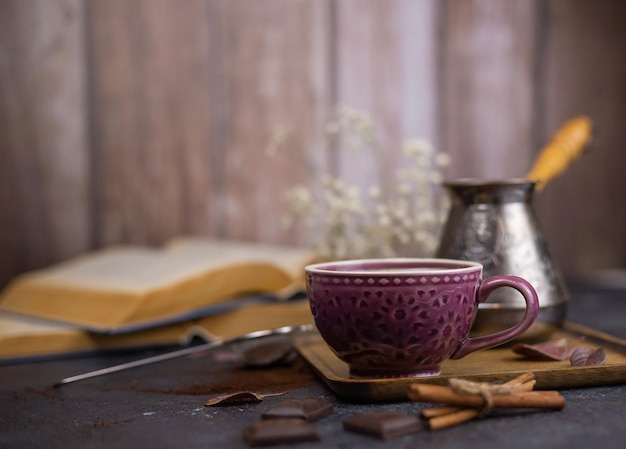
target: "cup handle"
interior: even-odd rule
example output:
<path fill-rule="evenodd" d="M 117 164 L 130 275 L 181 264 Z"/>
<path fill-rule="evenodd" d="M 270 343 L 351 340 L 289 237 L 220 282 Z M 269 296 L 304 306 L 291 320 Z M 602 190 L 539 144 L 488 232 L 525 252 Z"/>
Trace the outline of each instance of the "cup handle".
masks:
<path fill-rule="evenodd" d="M 455 352 L 451 355 L 450 359 L 459 359 L 475 351 L 492 347 L 508 342 L 528 329 L 532 324 L 536 318 L 539 312 L 539 302 L 536 291 L 529 282 L 517 276 L 503 275 L 499 275 L 488 278 L 482 281 L 476 295 L 476 304 L 484 302 L 495 289 L 502 287 L 512 287 L 518 291 L 523 295 L 526 305 L 525 313 L 520 322 L 510 328 L 488 335 L 472 338 L 467 337 L 459 346 Z"/>

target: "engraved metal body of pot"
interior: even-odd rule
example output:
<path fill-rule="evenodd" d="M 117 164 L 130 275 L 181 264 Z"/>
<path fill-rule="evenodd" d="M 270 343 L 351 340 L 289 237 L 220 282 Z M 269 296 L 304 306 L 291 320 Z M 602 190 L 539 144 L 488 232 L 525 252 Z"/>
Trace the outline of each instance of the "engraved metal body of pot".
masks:
<path fill-rule="evenodd" d="M 500 274 L 513 274 L 528 280 L 537 291 L 540 303 L 540 314 L 535 323 L 520 339 L 525 340 L 537 340 L 545 338 L 564 321 L 569 297 L 560 273 L 549 253 L 548 246 L 532 205 L 535 183 L 524 179 L 487 182 L 468 179 L 444 183 L 451 196 L 452 204 L 437 253 L 437 257 L 476 261 L 484 265 L 484 277 Z M 524 309 L 524 302 L 520 294 L 512 289 L 501 289 L 486 303 L 482 304 L 473 329 L 476 334 L 482 334 L 507 327 L 517 322 Z"/>

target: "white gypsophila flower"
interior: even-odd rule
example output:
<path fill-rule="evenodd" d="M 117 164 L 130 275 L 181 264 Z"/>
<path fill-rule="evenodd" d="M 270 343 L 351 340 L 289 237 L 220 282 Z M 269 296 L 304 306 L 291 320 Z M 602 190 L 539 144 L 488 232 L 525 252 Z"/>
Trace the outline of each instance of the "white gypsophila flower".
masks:
<path fill-rule="evenodd" d="M 350 185 L 347 185 L 345 189 L 345 194 L 347 198 L 356 199 L 360 198 L 359 197 L 359 191 L 358 187 Z"/>
<path fill-rule="evenodd" d="M 346 197 L 346 209 L 351 212 L 355 214 L 360 214 L 364 213 L 365 208 L 360 199 L 357 191 L 354 195 L 348 194 Z"/>
<path fill-rule="evenodd" d="M 411 229 L 416 223 L 409 215 L 403 217 L 400 223 L 405 229 Z"/>
<path fill-rule="evenodd" d="M 322 187 L 326 189 L 331 188 L 334 182 L 334 178 L 331 176 L 327 174 L 323 174 L 321 178 L 321 183 Z"/>
<path fill-rule="evenodd" d="M 336 210 L 338 206 L 337 204 L 338 202 L 336 195 L 331 191 L 324 191 L 323 194 L 323 200 L 328 206 L 331 210 Z"/>
<path fill-rule="evenodd" d="M 424 139 L 417 139 L 417 146 L 420 154 L 430 156 L 432 156 L 435 152 L 434 148 L 431 143 Z"/>
<path fill-rule="evenodd" d="M 376 200 L 380 198 L 381 196 L 381 190 L 379 186 L 373 186 L 368 189 L 368 195 L 370 199 Z"/>
<path fill-rule="evenodd" d="M 339 178 L 331 178 L 331 182 L 330 182 L 329 186 L 332 190 L 336 192 L 340 192 L 343 190 L 344 186 L 344 181 Z"/>
<path fill-rule="evenodd" d="M 407 141 L 403 144 L 402 148 L 402 152 L 406 157 L 410 157 L 414 155 L 417 151 L 416 148 L 415 140 L 411 140 Z"/>
<path fill-rule="evenodd" d="M 352 154 L 359 152 L 361 148 L 361 143 L 358 139 L 354 138 L 349 138 L 347 141 L 347 147 L 350 151 Z"/>
<path fill-rule="evenodd" d="M 450 163 L 450 156 L 446 153 L 438 153 L 435 157 L 435 164 L 440 167 L 444 167 L 449 165 Z"/>
<path fill-rule="evenodd" d="M 400 230 L 396 231 L 396 237 L 399 242 L 404 245 L 408 244 L 410 241 L 410 237 L 408 233 L 403 230 Z"/>
<path fill-rule="evenodd" d="M 340 132 L 341 128 L 341 127 L 340 123 L 339 123 L 335 121 L 328 123 L 326 126 L 326 130 L 327 134 L 336 134 Z"/>
<path fill-rule="evenodd" d="M 410 211 L 411 203 L 409 200 L 409 195 L 397 198 L 391 205 L 392 210 L 393 208 L 394 214 L 398 217 L 403 217 L 408 215 Z"/>
<path fill-rule="evenodd" d="M 378 203 L 376 204 L 375 205 L 374 212 L 378 215 L 384 215 L 388 213 L 388 207 L 386 204 L 382 203 Z"/>
<path fill-rule="evenodd" d="M 390 225 L 392 222 L 392 221 L 389 215 L 385 214 L 380 214 L 378 217 L 378 225 L 382 227 L 386 227 Z"/>
<path fill-rule="evenodd" d="M 277 127 L 273 132 L 267 145 L 265 149 L 265 154 L 270 157 L 274 157 L 276 154 L 278 149 L 286 140 L 289 134 L 288 130 L 283 127 Z"/>
<path fill-rule="evenodd" d="M 437 172 L 432 172 L 434 173 L 430 173 L 430 177 L 429 181 L 434 184 L 438 184 L 442 182 L 443 179 L 441 174 Z"/>
<path fill-rule="evenodd" d="M 412 189 L 410 184 L 405 182 L 401 183 L 399 183 L 397 188 L 398 192 L 398 194 L 403 195 L 408 195 L 411 193 Z"/>
<path fill-rule="evenodd" d="M 427 155 L 420 155 L 415 158 L 416 164 L 416 166 L 420 168 L 421 170 L 426 171 L 430 168 L 431 164 L 431 160 L 429 156 Z"/>
<path fill-rule="evenodd" d="M 433 154 L 434 150 L 431 144 L 427 141 L 423 139 L 412 139 L 405 142 L 402 149 L 403 153 L 408 157 L 419 156 L 424 156 L 429 157 Z"/>
<path fill-rule="evenodd" d="M 308 210 L 312 206 L 313 202 L 313 198 L 311 192 L 306 187 L 302 186 L 296 186 L 291 189 L 285 193 L 285 198 L 293 212 L 299 213 L 303 211 Z"/>
<path fill-rule="evenodd" d="M 431 211 L 425 211 L 418 215 L 420 221 L 425 225 L 432 225 L 436 223 L 437 221 L 436 215 Z"/>

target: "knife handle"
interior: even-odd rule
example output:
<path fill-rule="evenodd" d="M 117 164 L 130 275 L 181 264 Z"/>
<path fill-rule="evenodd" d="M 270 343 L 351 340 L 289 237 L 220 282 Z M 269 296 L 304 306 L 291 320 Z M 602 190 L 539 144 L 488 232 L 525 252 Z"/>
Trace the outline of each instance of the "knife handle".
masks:
<path fill-rule="evenodd" d="M 570 120 L 563 125 L 553 136 L 549 143 L 544 147 L 535 160 L 533 167 L 525 177 L 537 183 L 537 190 L 542 190 L 549 181 L 562 173 L 569 165 L 573 160 L 580 156 L 591 140 L 592 134 L 592 122 L 587 116 L 581 116 Z"/>

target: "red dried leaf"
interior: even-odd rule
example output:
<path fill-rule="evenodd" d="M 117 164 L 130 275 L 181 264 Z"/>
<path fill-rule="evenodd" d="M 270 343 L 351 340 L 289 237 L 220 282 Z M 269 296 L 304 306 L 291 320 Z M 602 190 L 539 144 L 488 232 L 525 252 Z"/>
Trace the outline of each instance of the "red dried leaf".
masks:
<path fill-rule="evenodd" d="M 584 347 L 579 347 L 570 355 L 570 362 L 571 366 L 596 366 L 603 365 L 606 360 L 606 354 L 603 348 L 599 348 L 595 349 Z"/>
<path fill-rule="evenodd" d="M 511 349 L 516 353 L 522 355 L 528 359 L 537 360 L 565 360 L 571 357 L 572 354 L 577 347 L 575 344 L 571 343 L 566 339 L 559 339 L 561 340 L 550 341 L 534 344 L 517 344 Z"/>
<path fill-rule="evenodd" d="M 269 393 L 264 394 L 245 391 L 224 395 L 217 396 L 207 400 L 204 404 L 206 406 L 223 406 L 240 404 L 245 403 L 256 403 L 261 402 L 264 398 L 269 397 L 281 396 L 287 394 L 287 392 Z"/>

